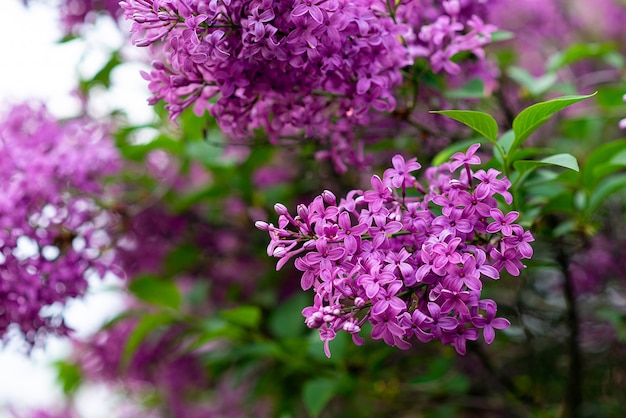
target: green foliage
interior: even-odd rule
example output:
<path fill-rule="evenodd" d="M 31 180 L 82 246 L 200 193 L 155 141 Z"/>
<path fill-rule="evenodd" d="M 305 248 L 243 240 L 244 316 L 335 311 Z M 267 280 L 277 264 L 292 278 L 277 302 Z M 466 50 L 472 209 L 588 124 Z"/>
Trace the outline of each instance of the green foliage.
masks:
<path fill-rule="evenodd" d="M 134 279 L 128 286 L 129 291 L 140 300 L 162 307 L 167 308 L 178 309 L 181 304 L 182 298 L 174 282 L 157 276 L 145 275 Z"/>
<path fill-rule="evenodd" d="M 65 360 L 57 360 L 53 365 L 57 373 L 57 381 L 65 395 L 72 395 L 81 385 L 83 380 L 81 367 L 78 365 Z"/>
<path fill-rule="evenodd" d="M 447 116 L 464 124 L 470 127 L 492 142 L 495 142 L 498 134 L 498 126 L 496 120 L 490 115 L 482 112 L 465 110 L 441 110 L 439 111 L 433 111 L 430 113 L 441 114 Z"/>
<path fill-rule="evenodd" d="M 318 417 L 325 407 L 335 394 L 335 391 L 337 387 L 337 381 L 333 379 L 321 377 L 323 378 L 315 378 L 305 383 L 302 395 L 307 411 L 311 417 Z"/>
<path fill-rule="evenodd" d="M 524 143 L 524 141 L 542 125 L 548 121 L 553 114 L 583 100 L 594 96 L 595 94 L 576 96 L 566 96 L 533 105 L 523 110 L 513 121 L 513 131 L 515 134 L 515 138 L 508 152 L 513 152 Z"/>
<path fill-rule="evenodd" d="M 261 312 L 259 306 L 248 306 L 244 305 L 235 308 L 221 311 L 220 315 L 230 323 L 236 325 L 248 328 L 257 328 L 261 320 Z"/>

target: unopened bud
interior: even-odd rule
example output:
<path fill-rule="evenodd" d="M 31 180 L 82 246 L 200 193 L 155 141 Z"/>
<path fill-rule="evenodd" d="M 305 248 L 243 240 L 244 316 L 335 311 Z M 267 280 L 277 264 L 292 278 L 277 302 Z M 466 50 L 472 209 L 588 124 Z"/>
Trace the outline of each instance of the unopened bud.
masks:
<path fill-rule="evenodd" d="M 277 214 L 287 216 L 289 215 L 288 210 L 285 205 L 284 205 L 280 203 L 276 203 L 274 206 L 274 210 L 275 210 Z"/>
<path fill-rule="evenodd" d="M 260 221 L 256 221 L 255 223 L 255 227 L 260 230 L 265 231 L 269 231 L 270 229 L 270 224 L 266 223 L 268 222 Z"/>
<path fill-rule="evenodd" d="M 323 200 L 328 204 L 333 206 L 336 205 L 337 201 L 336 202 L 336 197 L 331 191 L 325 190 L 322 193 Z"/>

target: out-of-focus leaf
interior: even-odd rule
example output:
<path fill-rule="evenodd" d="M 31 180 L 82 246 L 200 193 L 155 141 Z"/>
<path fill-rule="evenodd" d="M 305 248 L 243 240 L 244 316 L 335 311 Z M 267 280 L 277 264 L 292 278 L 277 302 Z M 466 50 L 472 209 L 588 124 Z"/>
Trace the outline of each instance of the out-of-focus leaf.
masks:
<path fill-rule="evenodd" d="M 470 127 L 495 144 L 498 132 L 498 125 L 494 118 L 489 114 L 477 111 L 463 110 L 442 110 L 440 111 L 433 111 L 429 112 L 432 113 L 444 115 L 460 122 Z"/>
<path fill-rule="evenodd" d="M 184 149 L 185 155 L 192 159 L 200 162 L 209 167 L 227 167 L 232 166 L 236 163 L 233 159 L 224 157 L 224 148 L 201 140 L 194 140 L 186 143 Z"/>
<path fill-rule="evenodd" d="M 309 298 L 306 293 L 300 292 L 280 304 L 272 313 L 269 319 L 269 327 L 273 334 L 279 338 L 288 338 L 302 336 L 306 328 L 304 322 L 304 318 L 300 313 L 305 306 L 310 303 Z"/>
<path fill-rule="evenodd" d="M 310 416 L 314 417 L 318 417 L 331 399 L 335 396 L 337 387 L 337 381 L 329 378 L 321 378 L 323 377 L 310 380 L 304 384 L 302 396 L 306 409 Z"/>
<path fill-rule="evenodd" d="M 342 331 L 337 333 L 336 338 L 329 342 L 329 346 L 331 353 L 331 357 L 327 358 L 324 352 L 324 343 L 320 338 L 318 330 L 312 330 L 309 336 L 307 354 L 311 357 L 325 363 L 339 363 L 343 362 L 347 354 L 349 344 L 352 344 L 352 337 L 347 333 Z M 362 331 L 362 335 L 366 335 L 366 332 Z"/>
<path fill-rule="evenodd" d="M 512 152 L 518 149 L 529 136 L 548 120 L 555 113 L 572 105 L 595 95 L 596 93 L 590 95 L 566 96 L 544 102 L 535 104 L 523 110 L 513 121 L 513 130 L 515 134 L 515 139 L 509 150 Z"/>
<path fill-rule="evenodd" d="M 449 99 L 479 99 L 485 97 L 485 86 L 483 80 L 476 78 L 472 78 L 468 83 L 461 87 L 457 89 L 448 90 L 444 90 L 444 96 Z"/>
<path fill-rule="evenodd" d="M 609 177 L 601 181 L 593 190 L 590 195 L 588 207 L 587 209 L 589 213 L 593 213 L 607 197 L 621 189 L 626 189 L 626 174 L 621 174 L 615 176 Z"/>
<path fill-rule="evenodd" d="M 261 318 L 261 312 L 259 307 L 255 306 L 239 306 L 239 307 L 227 310 L 220 311 L 220 316 L 227 320 L 227 321 L 237 325 L 246 327 L 251 328 L 257 328 L 260 322 Z"/>
<path fill-rule="evenodd" d="M 111 55 L 110 59 L 105 64 L 90 80 L 83 80 L 80 82 L 81 90 L 85 92 L 89 91 L 93 86 L 97 85 L 101 85 L 105 87 L 105 88 L 109 88 L 111 84 L 111 76 L 112 72 L 116 67 L 122 63 L 120 55 L 118 51 L 114 51 Z"/>
<path fill-rule="evenodd" d="M 167 151 L 175 155 L 180 155 L 182 151 L 182 146 L 181 142 L 165 136 L 160 136 L 147 143 L 135 145 L 131 144 L 126 144 L 120 147 L 119 148 L 123 156 L 127 159 L 138 161 L 143 161 L 148 153 L 158 149 Z"/>
<path fill-rule="evenodd" d="M 166 256 L 164 269 L 166 275 L 171 276 L 183 271 L 192 269 L 196 264 L 200 256 L 200 251 L 196 246 L 189 244 L 185 244 L 176 248 Z"/>
<path fill-rule="evenodd" d="M 59 360 L 52 364 L 57 369 L 57 381 L 66 395 L 72 394 L 80 387 L 82 380 L 82 375 L 81 368 L 77 364 L 71 363 L 66 360 Z"/>
<path fill-rule="evenodd" d="M 626 139 L 622 139 L 620 140 L 614 141 L 598 146 L 588 157 L 583 166 L 583 183 L 585 187 L 592 188 L 604 175 L 609 174 L 601 168 L 611 162 L 614 157 L 626 152 Z"/>
<path fill-rule="evenodd" d="M 534 97 L 541 96 L 553 87 L 557 80 L 557 75 L 554 73 L 547 73 L 539 77 L 535 77 L 522 68 L 513 66 L 507 70 L 507 75 L 523 87 Z"/>
<path fill-rule="evenodd" d="M 515 37 L 514 33 L 509 31 L 503 30 L 498 30 L 491 33 L 491 42 L 499 42 L 509 40 L 514 38 Z"/>
<path fill-rule="evenodd" d="M 618 171 L 623 169 L 626 165 L 626 150 L 624 150 L 619 152 L 615 155 L 611 157 L 609 161 L 596 167 L 593 171 L 594 176 L 598 179 L 603 178 Z"/>
<path fill-rule="evenodd" d="M 623 68 L 624 64 L 624 59 L 617 51 L 616 45 L 612 43 L 577 43 L 571 45 L 563 51 L 561 51 L 551 57 L 547 65 L 547 70 L 553 72 L 579 61 L 586 59 L 594 59 L 601 58 L 606 62 L 619 68 Z"/>
<path fill-rule="evenodd" d="M 129 291 L 135 295 L 139 299 L 146 302 L 163 307 L 178 309 L 182 301 L 181 294 L 173 281 L 150 275 L 143 275 L 133 280 L 128 286 Z"/>

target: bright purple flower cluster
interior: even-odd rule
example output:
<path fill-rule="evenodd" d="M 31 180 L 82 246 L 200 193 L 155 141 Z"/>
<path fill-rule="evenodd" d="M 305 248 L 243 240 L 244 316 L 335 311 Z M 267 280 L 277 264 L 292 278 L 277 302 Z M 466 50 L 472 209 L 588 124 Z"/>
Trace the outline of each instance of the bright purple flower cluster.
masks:
<path fill-rule="evenodd" d="M 38 336 L 49 333 L 62 334 L 68 332 L 57 308 L 63 306 L 68 299 L 83 295 L 88 287 L 84 276 L 90 272 L 103 273 L 108 267 L 109 258 L 105 254 L 111 241 L 106 229 L 110 219 L 91 196 L 103 192 L 100 182 L 103 177 L 114 173 L 119 167 L 118 152 L 102 127 L 83 119 L 60 123 L 42 107 L 24 104 L 12 108 L 0 121 L 0 150 L 2 157 L 0 168 L 0 307 L 0 336 L 7 337 L 7 331 L 12 324 L 24 335 L 29 343 L 36 343 Z"/>
<path fill-rule="evenodd" d="M 411 174 L 421 167 L 415 158 L 407 161 L 398 155 L 393 158 L 393 167 L 386 170 L 382 179 L 374 174 L 369 191 L 354 190 L 338 203 L 334 195 L 327 190 L 308 205 L 299 205 L 294 218 L 282 204 L 274 205 L 279 217 L 277 226 L 259 221 L 256 227 L 269 233 L 271 238 L 267 254 L 278 258 L 278 270 L 295 255 L 295 267 L 302 272 L 301 285 L 304 290 L 313 288 L 315 292 L 314 305 L 303 310 L 307 327 L 319 329 L 321 339 L 325 342 L 325 353 L 330 356 L 329 343 L 340 329 L 349 332 L 358 346 L 364 342 L 359 333 L 366 321 L 373 325 L 371 336 L 403 349 L 410 347 L 408 340 L 414 337 L 423 342 L 439 339 L 443 344 L 452 344 L 459 354 L 466 353 L 466 340 L 476 340 L 480 328 L 487 344 L 494 340 L 494 330 L 509 327 L 509 321 L 496 317 L 496 302 L 481 298 L 482 276 L 498 279 L 503 269 L 516 277 L 524 266 L 520 260 L 531 257 L 533 236 L 516 223 L 518 212 L 503 213 L 498 207 L 497 194 L 511 204 L 510 181 L 495 169 L 472 171 L 469 165 L 480 164 L 480 158 L 475 154 L 480 144 L 474 144 L 467 152 L 454 154 L 450 162 L 426 170 L 427 188 Z"/>
<path fill-rule="evenodd" d="M 248 137 L 258 128 L 263 128 L 273 137 L 294 135 L 305 129 L 308 136 L 324 136 L 336 118 L 362 123 L 370 108 L 385 111 L 395 108 L 392 89 L 401 82 L 400 68 L 409 63 L 407 53 L 399 39 L 409 28 L 396 24 L 385 12 L 385 2 L 375 0 L 340 0 L 294 1 L 256 0 L 248 2 L 237 0 L 203 2 L 195 0 L 128 0 L 120 2 L 128 18 L 134 21 L 132 28 L 134 43 L 139 46 L 148 46 L 164 39 L 165 62 L 157 60 L 151 73 L 145 75 L 154 94 L 152 103 L 164 98 L 173 118 L 192 103 L 199 114 L 207 107 L 226 132 L 236 137 Z"/>

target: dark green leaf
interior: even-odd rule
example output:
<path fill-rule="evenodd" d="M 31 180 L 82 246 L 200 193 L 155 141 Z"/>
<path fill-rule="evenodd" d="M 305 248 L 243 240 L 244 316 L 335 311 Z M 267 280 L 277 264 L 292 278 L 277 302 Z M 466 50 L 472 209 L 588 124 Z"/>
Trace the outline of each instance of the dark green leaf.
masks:
<path fill-rule="evenodd" d="M 603 180 L 594 188 L 590 195 L 589 201 L 589 205 L 587 209 L 589 213 L 593 213 L 607 197 L 619 190 L 623 190 L 626 189 L 626 174 L 620 174 Z"/>
<path fill-rule="evenodd" d="M 255 306 L 241 306 L 236 308 L 221 311 L 220 314 L 223 318 L 232 323 L 238 325 L 250 328 L 257 328 L 260 322 L 261 318 L 261 312 L 259 307 Z"/>
<path fill-rule="evenodd" d="M 604 144 L 596 148 L 589 156 L 585 162 L 583 168 L 583 183 L 585 187 L 592 188 L 602 177 L 602 173 L 607 172 L 601 168 L 611 161 L 613 157 L 626 151 L 626 139 L 622 139 Z"/>
<path fill-rule="evenodd" d="M 176 248 L 167 255 L 165 261 L 165 273 L 169 276 L 173 276 L 181 272 L 192 269 L 197 264 L 199 259 L 201 256 L 200 251 L 196 246 L 189 244 L 185 244 Z"/>
<path fill-rule="evenodd" d="M 273 334 L 280 338 L 287 338 L 301 336 L 306 329 L 303 316 L 299 314 L 310 302 L 308 295 L 303 292 L 300 292 L 283 302 L 273 311 L 269 319 L 269 327 Z"/>
<path fill-rule="evenodd" d="M 132 293 L 139 299 L 146 302 L 163 307 L 178 309 L 180 306 L 182 298 L 180 293 L 174 282 L 156 276 L 148 275 L 144 275 L 135 279 L 129 284 L 128 289 Z"/>
<path fill-rule="evenodd" d="M 310 380 L 304 384 L 302 396 L 306 409 L 310 416 L 317 418 L 335 394 L 337 387 L 337 381 L 329 378 L 316 378 L 311 380 Z"/>

